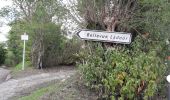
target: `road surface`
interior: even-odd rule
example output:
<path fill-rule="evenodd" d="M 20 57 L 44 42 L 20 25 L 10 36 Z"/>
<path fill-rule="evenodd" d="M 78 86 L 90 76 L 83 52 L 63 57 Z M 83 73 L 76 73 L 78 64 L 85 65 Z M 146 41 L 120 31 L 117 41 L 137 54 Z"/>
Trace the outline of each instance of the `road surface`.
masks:
<path fill-rule="evenodd" d="M 30 92 L 42 87 L 48 86 L 49 84 L 53 84 L 53 82 L 56 83 L 54 82 L 65 80 L 75 74 L 77 72 L 74 70 L 61 70 L 61 71 L 53 73 L 49 72 L 50 73 L 43 73 L 36 75 L 29 76 L 24 78 L 15 79 L 11 79 L 5 82 L 0 84 L 0 100 L 14 100 L 12 99 L 20 96 L 29 94 Z"/>

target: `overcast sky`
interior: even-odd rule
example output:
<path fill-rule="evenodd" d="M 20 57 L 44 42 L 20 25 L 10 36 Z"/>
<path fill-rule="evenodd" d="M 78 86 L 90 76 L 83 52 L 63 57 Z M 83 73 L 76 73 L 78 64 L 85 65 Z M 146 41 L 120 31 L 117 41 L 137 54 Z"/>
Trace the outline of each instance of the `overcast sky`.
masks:
<path fill-rule="evenodd" d="M 8 40 L 7 39 L 6 37 L 8 32 L 9 32 L 10 28 L 8 25 L 4 24 L 1 26 L 0 24 L 0 42 Z M 6 6 L 12 6 L 12 0 L 0 0 L 0 9 Z M 5 22 L 6 24 L 6 20 L 2 18 L 0 18 L 0 22 Z"/>

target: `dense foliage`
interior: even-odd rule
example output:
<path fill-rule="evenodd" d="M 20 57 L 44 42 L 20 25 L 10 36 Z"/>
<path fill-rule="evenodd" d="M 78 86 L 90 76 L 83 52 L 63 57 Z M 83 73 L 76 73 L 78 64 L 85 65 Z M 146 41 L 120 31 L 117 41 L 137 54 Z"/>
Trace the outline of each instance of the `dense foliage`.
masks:
<path fill-rule="evenodd" d="M 160 84 L 159 83 L 164 80 L 164 76 L 166 71 L 166 66 L 164 66 L 162 59 L 158 56 L 156 51 L 154 51 L 160 49 L 158 48 L 153 48 L 147 52 L 143 52 L 139 49 L 143 46 L 137 41 L 136 41 L 132 44 L 132 48 L 130 49 L 126 47 L 120 50 L 120 49 L 111 48 L 106 50 L 103 48 L 101 44 L 90 44 L 86 49 L 90 50 L 84 54 L 87 56 L 83 59 L 83 64 L 80 64 L 80 68 L 86 81 L 88 84 L 88 86 L 91 86 L 97 90 L 100 98 L 111 99 L 113 100 L 117 98 L 117 99 L 122 100 L 132 100 L 136 99 L 139 100 L 143 99 L 148 100 L 148 98 L 154 96 L 156 92 L 160 92 L 158 88 Z M 153 44 L 148 44 L 151 45 Z"/>
<path fill-rule="evenodd" d="M 14 19 L 10 24 L 11 28 L 8 38 L 9 38 L 8 43 L 8 51 L 6 63 L 11 66 L 15 66 L 15 65 L 20 63 L 22 59 L 22 55 L 23 43 L 20 38 L 22 34 L 27 33 L 29 37 L 29 41 L 26 41 L 26 61 L 31 61 L 33 66 L 37 68 L 47 67 L 51 66 L 55 66 L 61 64 L 71 64 L 75 62 L 74 60 L 74 56 L 72 56 L 78 52 L 80 47 L 80 43 L 74 38 L 72 39 L 68 39 L 66 30 L 61 29 L 63 25 L 63 21 L 65 18 L 66 10 L 59 0 L 52 0 L 48 1 L 44 0 L 33 0 L 29 1 L 17 0 L 13 0 L 13 4 L 14 3 L 12 13 L 11 11 L 12 8 L 3 8 L 5 9 L 1 11 L 1 16 L 6 16 L 10 17 L 10 13 L 18 15 Z M 15 9 L 17 8 L 21 9 L 19 10 Z"/>
<path fill-rule="evenodd" d="M 6 57 L 6 49 L 5 49 L 3 44 L 0 44 L 0 65 L 4 64 Z"/>
<path fill-rule="evenodd" d="M 29 36 L 29 40 L 27 41 L 26 42 L 26 60 L 28 61 L 32 61 L 32 64 L 36 67 L 38 63 L 38 51 L 43 50 L 43 55 L 41 61 L 42 59 L 42 64 L 44 67 L 55 66 L 62 64 L 71 64 L 75 63 L 74 54 L 78 53 L 80 48 L 80 42 L 77 41 L 76 38 L 70 39 L 68 39 L 64 36 L 65 32 L 61 30 L 61 25 L 57 25 L 53 23 L 47 23 L 44 25 L 35 24 L 31 25 L 25 22 L 18 21 L 16 22 L 11 24 L 12 29 L 10 30 L 8 39 L 9 37 L 8 45 L 9 55 L 12 55 L 7 57 L 10 59 L 6 59 L 9 61 L 7 62 L 10 66 L 10 62 L 11 62 L 11 66 L 15 65 L 21 62 L 22 58 L 23 41 L 20 38 L 21 35 L 26 31 Z M 42 36 L 38 33 L 40 29 L 44 33 Z M 39 42 L 42 42 L 40 45 Z M 12 58 L 11 60 L 10 58 L 11 56 Z M 12 63 L 13 61 L 14 63 L 13 65 Z"/>
<path fill-rule="evenodd" d="M 129 45 L 123 45 L 106 43 L 88 42 L 86 44 L 86 49 L 78 55 L 83 58 L 82 59 L 80 64 L 80 68 L 87 83 L 87 85 L 97 90 L 99 95 L 99 98 L 117 100 L 155 100 L 154 96 L 160 93 L 160 88 L 163 88 L 161 84 L 165 79 L 164 77 L 167 73 L 168 69 L 164 64 L 164 60 L 166 55 L 167 46 L 165 45 L 165 41 L 169 38 L 168 24 L 170 15 L 168 9 L 169 2 L 166 0 L 142 0 L 138 1 L 134 0 L 120 0 L 120 2 L 116 0 L 106 0 L 106 2 L 102 0 L 96 1 L 91 1 L 91 5 L 86 5 L 85 1 L 81 0 L 79 5 L 83 5 L 83 1 L 85 4 L 80 11 L 85 15 L 85 19 L 87 24 L 87 28 L 92 29 L 98 29 L 110 31 L 123 31 L 128 32 L 130 31 L 133 35 L 133 42 Z M 107 11 L 106 16 L 118 20 L 118 22 L 110 20 L 111 22 L 105 23 L 106 21 L 99 16 L 93 16 L 94 14 L 98 14 L 100 15 L 103 10 L 108 3 L 110 3 L 110 8 L 107 6 L 109 10 L 105 10 Z M 122 13 L 126 7 L 130 7 L 133 6 L 129 11 L 131 15 L 125 15 L 129 12 Z M 103 28 L 102 24 L 107 25 Z M 114 16 L 118 13 L 119 16 Z M 112 8 L 114 12 L 112 14 Z M 93 9 L 88 9 L 91 7 Z M 95 11 L 96 13 L 91 13 Z M 102 3 L 102 5 L 98 4 Z M 128 4 L 132 4 L 131 6 Z"/>

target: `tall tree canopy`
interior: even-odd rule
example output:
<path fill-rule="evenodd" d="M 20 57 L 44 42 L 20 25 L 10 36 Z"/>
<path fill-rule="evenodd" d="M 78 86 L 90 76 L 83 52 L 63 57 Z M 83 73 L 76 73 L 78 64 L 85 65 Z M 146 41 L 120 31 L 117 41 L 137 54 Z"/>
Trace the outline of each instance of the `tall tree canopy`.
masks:
<path fill-rule="evenodd" d="M 31 60 L 33 65 L 34 66 L 38 68 L 42 68 L 42 66 L 55 66 L 55 65 L 63 63 L 64 59 L 67 61 L 67 59 L 72 59 L 73 58 L 69 57 L 75 53 L 73 52 L 78 50 L 72 50 L 72 53 L 66 55 L 70 56 L 66 59 L 61 56 L 63 55 L 60 55 L 67 49 L 63 49 L 67 44 L 68 43 L 69 43 L 66 37 L 65 38 L 66 31 L 62 30 L 61 27 L 63 23 L 63 20 L 66 18 L 67 10 L 64 6 L 60 0 L 48 0 L 50 1 L 44 0 L 13 0 L 14 6 L 13 4 L 14 9 L 16 9 L 15 13 L 13 12 L 11 13 L 18 15 L 10 24 L 12 28 L 10 32 L 9 33 L 9 39 L 8 43 L 9 47 L 9 50 L 13 51 L 13 52 L 16 57 L 16 63 L 18 63 L 21 61 L 22 47 L 22 43 L 20 40 L 20 35 L 26 32 L 29 36 L 29 40 L 26 47 L 27 60 Z M 4 12 L 0 15 L 2 16 L 6 14 L 7 16 L 10 13 L 9 8 L 4 8 L 5 14 Z M 59 58 L 62 58 L 62 60 L 59 60 Z M 70 46 L 68 49 L 71 48 Z"/>

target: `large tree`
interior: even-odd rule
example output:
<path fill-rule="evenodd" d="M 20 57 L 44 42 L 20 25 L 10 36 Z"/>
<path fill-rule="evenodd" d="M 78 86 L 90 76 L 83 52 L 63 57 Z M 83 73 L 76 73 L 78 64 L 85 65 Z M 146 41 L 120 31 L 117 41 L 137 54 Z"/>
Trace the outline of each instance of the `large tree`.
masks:
<path fill-rule="evenodd" d="M 19 8 L 20 9 L 18 12 L 20 16 L 14 19 L 15 20 L 11 23 L 12 29 L 10 32 L 9 38 L 9 45 L 14 45 L 15 41 L 14 38 L 15 35 L 18 40 L 19 38 L 18 36 L 24 33 L 25 32 L 29 35 L 30 39 L 30 42 L 29 42 L 27 47 L 28 51 L 32 51 L 27 53 L 30 55 L 31 55 L 31 59 L 34 66 L 38 68 L 42 68 L 43 64 L 42 66 L 43 57 L 45 52 L 45 40 L 47 34 L 50 35 L 55 35 L 59 38 L 61 38 L 64 36 L 61 36 L 62 32 L 60 26 L 61 25 L 57 25 L 53 24 L 55 22 L 52 22 L 54 16 L 56 16 L 57 17 L 59 21 L 58 22 L 62 19 L 62 16 L 64 16 L 64 8 L 58 0 L 52 0 L 48 1 L 44 0 L 13 0 L 13 1 L 15 8 Z M 47 27 L 50 26 L 52 27 Z"/>
<path fill-rule="evenodd" d="M 78 0 L 79 6 L 79 8 L 81 12 L 82 13 L 84 18 L 88 25 L 89 24 L 95 23 L 101 27 L 99 28 L 105 30 L 110 31 L 128 31 L 128 28 L 126 23 L 131 20 L 134 16 L 134 13 L 138 5 L 137 0 L 125 0 L 127 1 L 121 0 L 85 0 L 87 1 L 80 0 L 79 2 Z"/>
<path fill-rule="evenodd" d="M 53 66 L 62 63 L 63 60 L 58 62 L 56 61 L 57 57 L 57 53 L 55 56 L 54 54 L 60 51 L 60 56 L 61 56 L 63 48 L 66 44 L 67 40 L 65 37 L 66 32 L 60 29 L 66 16 L 64 15 L 68 12 L 67 11 L 64 6 L 60 0 L 48 0 L 50 1 L 44 0 L 13 0 L 14 4 L 14 9 L 20 9 L 17 11 L 11 13 L 14 14 L 18 15 L 10 24 L 12 28 L 10 32 L 9 33 L 9 42 L 8 42 L 10 51 L 11 50 L 15 52 L 12 53 L 19 56 L 16 56 L 17 62 L 21 61 L 21 52 L 23 50 L 17 50 L 13 48 L 18 48 L 22 49 L 22 44 L 20 40 L 20 35 L 26 32 L 29 36 L 29 40 L 26 47 L 27 51 L 26 54 L 30 57 L 27 57 L 27 60 L 31 60 L 33 65 L 34 66 L 38 68 L 42 68 L 42 66 L 49 65 Z M 7 12 L 6 13 L 2 13 L 2 15 L 8 15 L 11 9 L 7 8 L 3 10 Z M 72 55 L 67 55 L 70 56 Z"/>

